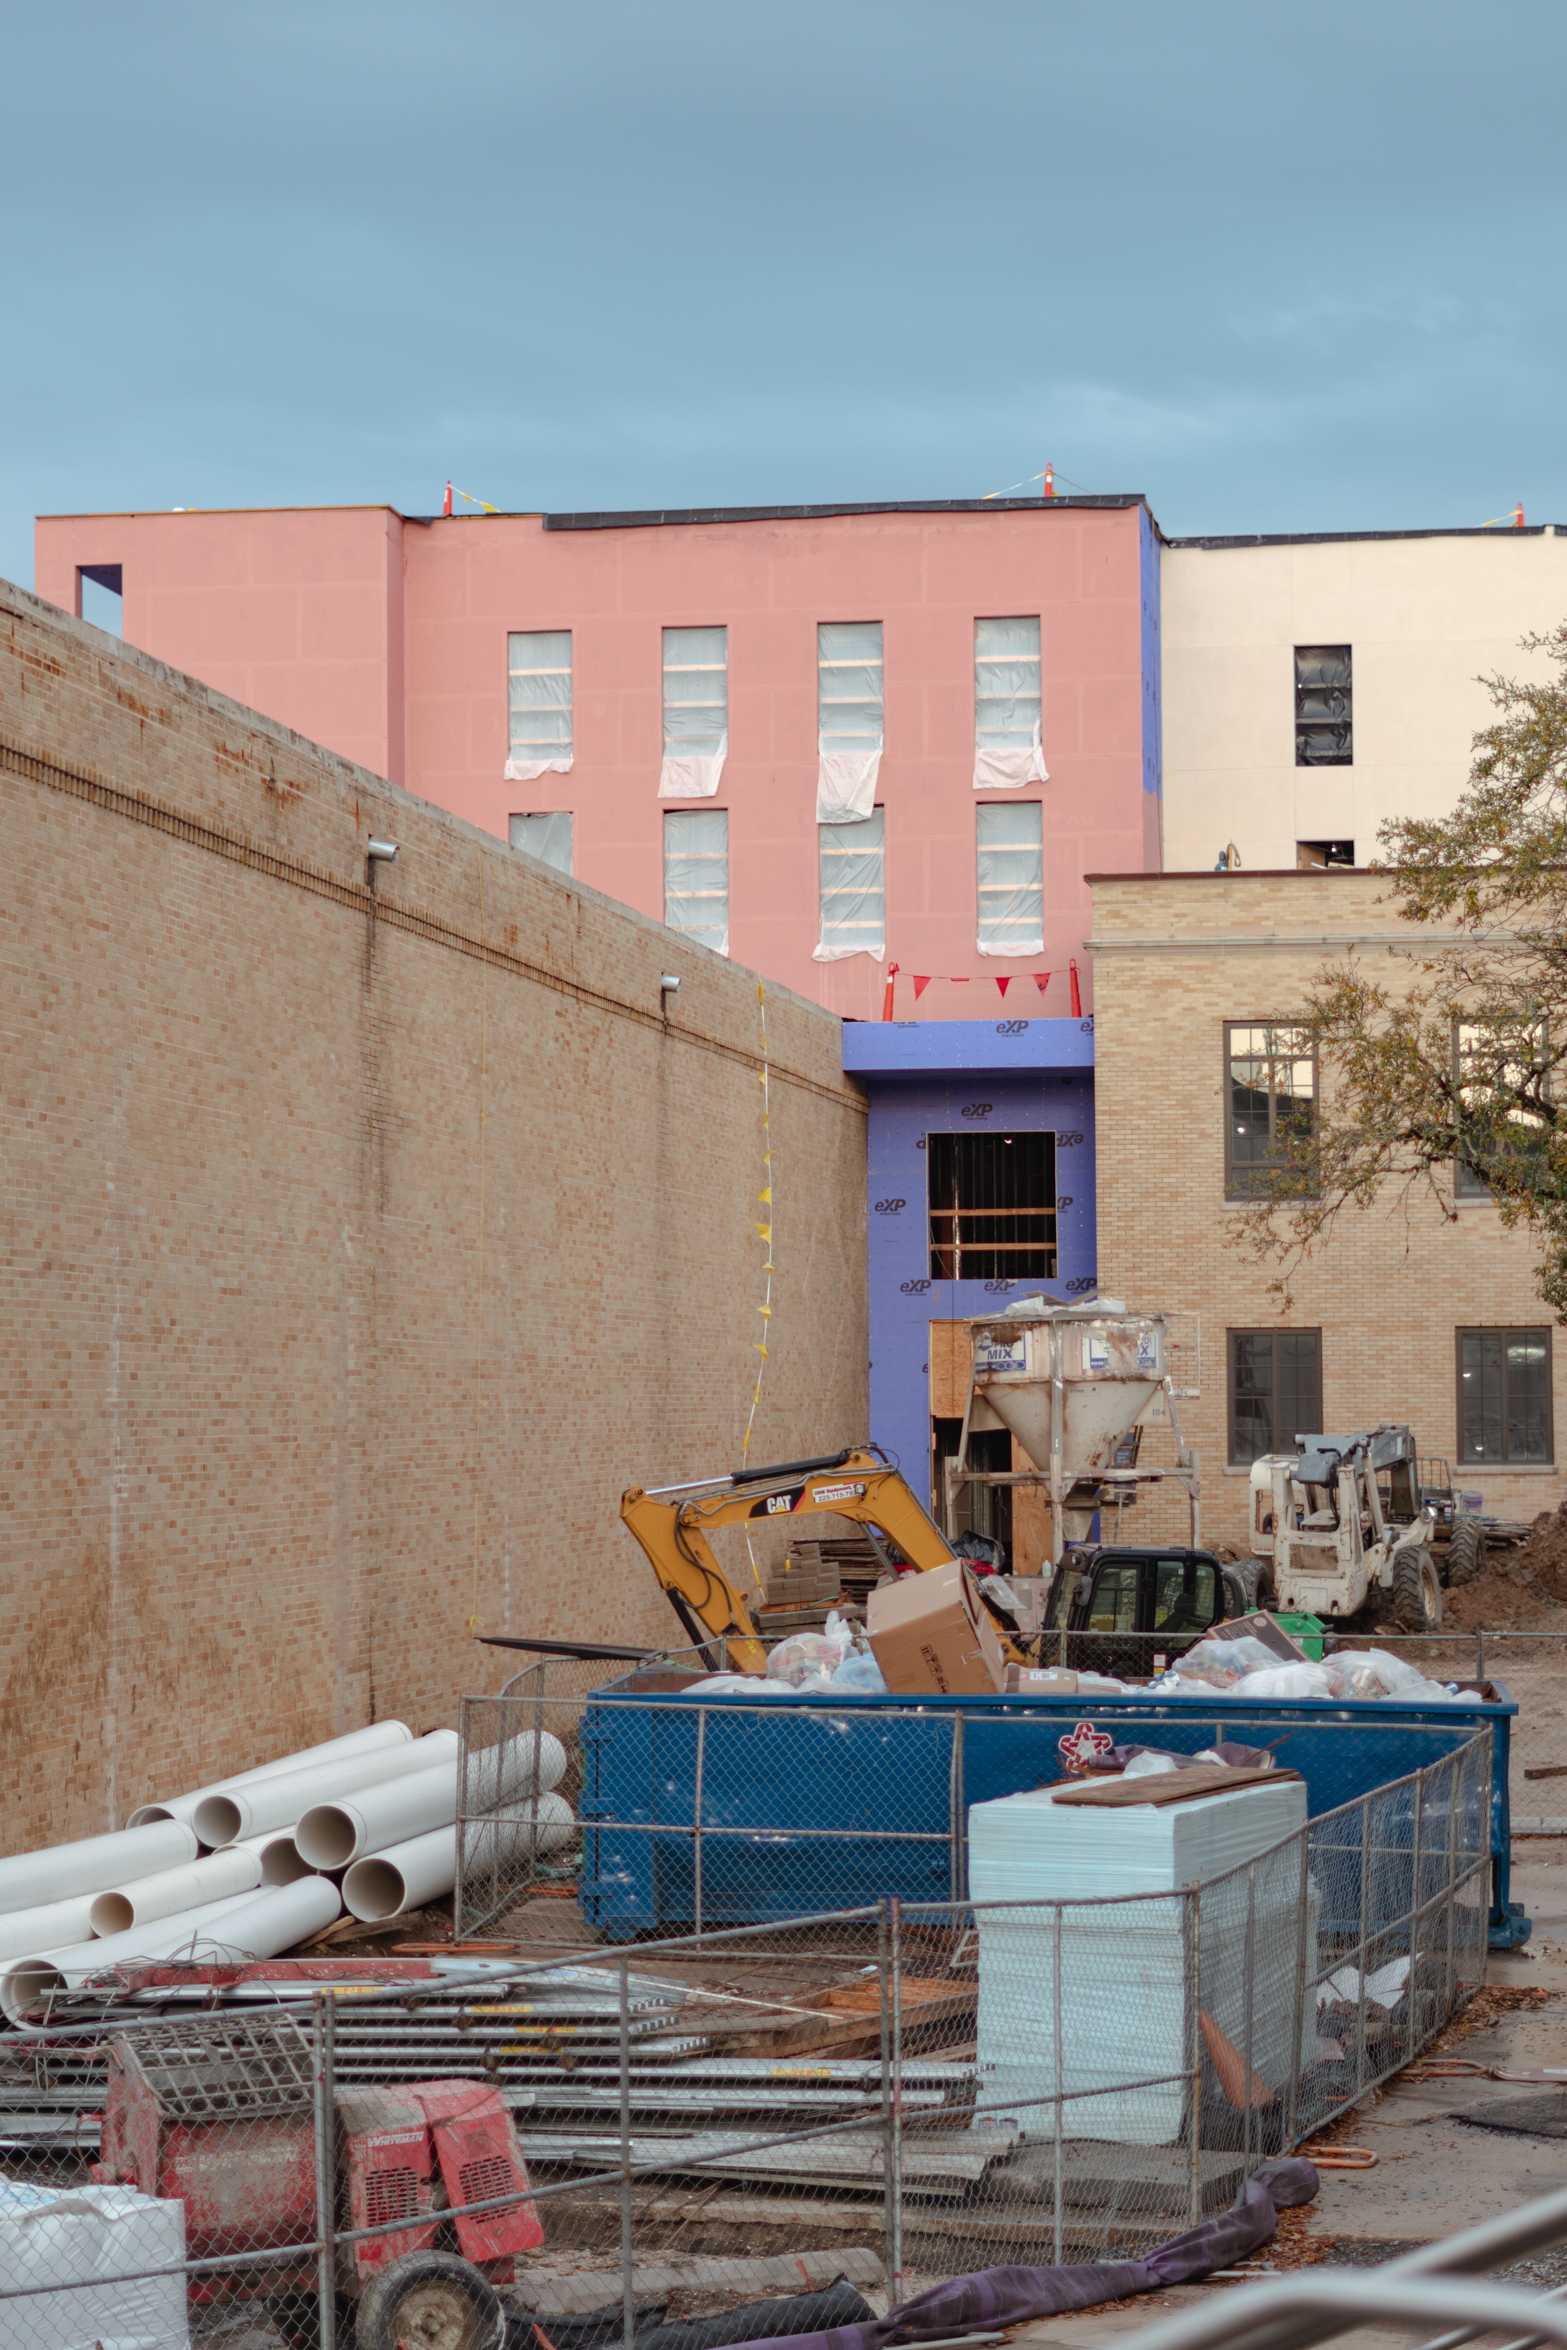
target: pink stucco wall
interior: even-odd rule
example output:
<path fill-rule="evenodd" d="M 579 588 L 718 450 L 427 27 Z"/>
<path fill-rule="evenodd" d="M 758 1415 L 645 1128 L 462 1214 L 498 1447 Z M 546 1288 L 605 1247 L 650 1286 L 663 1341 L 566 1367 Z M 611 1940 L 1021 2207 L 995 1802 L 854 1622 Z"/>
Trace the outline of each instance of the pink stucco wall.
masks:
<path fill-rule="evenodd" d="M 1088 870 L 1135 870 L 1157 861 L 1157 805 L 1146 791 L 1140 509 L 1062 507 L 938 514 L 900 513 L 553 531 L 533 516 L 407 521 L 385 508 L 47 518 L 37 526 L 38 592 L 74 609 L 79 565 L 123 565 L 126 638 L 504 838 L 513 811 L 571 808 L 577 876 L 648 914 L 661 913 L 660 660 L 663 626 L 726 624 L 729 632 L 729 754 L 717 800 L 729 812 L 732 955 L 847 1015 L 879 1011 L 885 967 L 863 957 L 817 965 L 816 623 L 827 619 L 884 622 L 886 743 L 877 795 L 886 812 L 887 951 L 902 967 L 897 1010 L 913 1015 L 912 973 L 936 973 L 918 1016 L 975 1018 L 999 1008 L 993 978 L 1015 974 L 1008 1012 L 1066 1011 L 1065 963 L 1077 955 L 1087 996 Z M 1044 808 L 1046 953 L 1013 964 L 977 954 L 974 917 L 973 624 L 977 616 L 1041 615 L 1047 784 L 1003 797 L 1040 797 Z M 575 760 L 572 773 L 521 786 L 505 781 L 508 632 L 569 627 L 573 632 Z M 1058 974 L 1043 1004 L 1027 974 L 1048 964 Z"/>

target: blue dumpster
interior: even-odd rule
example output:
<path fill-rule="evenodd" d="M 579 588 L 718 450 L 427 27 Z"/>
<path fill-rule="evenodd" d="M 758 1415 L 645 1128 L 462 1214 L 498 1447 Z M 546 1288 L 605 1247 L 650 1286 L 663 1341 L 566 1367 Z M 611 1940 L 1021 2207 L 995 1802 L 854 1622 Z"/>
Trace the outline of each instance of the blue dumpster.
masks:
<path fill-rule="evenodd" d="M 696 1677 L 661 1668 L 633 1673 L 593 1694 L 581 1719 L 583 1860 L 579 1897 L 586 1920 L 612 1941 L 712 1927 L 760 1924 L 899 1898 L 909 1903 L 961 1901 L 967 1894 L 966 1817 L 970 1804 L 1057 1781 L 1067 1768 L 1058 1743 L 1084 1719 L 1116 1740 L 1194 1753 L 1223 1738 L 1266 1747 L 1304 1779 L 1312 1818 L 1440 1760 L 1485 1727 L 1492 1737 L 1490 1943 L 1511 1948 L 1526 1939 L 1530 1922 L 1509 1896 L 1508 1760 L 1515 1701 L 1497 1683 L 1448 1703 L 1313 1700 L 1268 1702 L 1196 1696 L 809 1697 L 691 1696 Z"/>

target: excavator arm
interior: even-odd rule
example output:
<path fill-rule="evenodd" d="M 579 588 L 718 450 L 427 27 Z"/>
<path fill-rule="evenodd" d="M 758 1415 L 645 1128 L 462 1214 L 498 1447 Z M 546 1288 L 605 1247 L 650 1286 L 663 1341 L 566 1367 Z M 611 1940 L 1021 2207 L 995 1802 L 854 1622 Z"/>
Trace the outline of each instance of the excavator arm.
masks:
<path fill-rule="evenodd" d="M 923 1571 L 951 1560 L 953 1550 L 905 1480 L 877 1448 L 866 1445 L 823 1458 L 793 1461 L 663 1489 L 630 1488 L 622 1497 L 621 1517 L 644 1551 L 689 1636 L 717 1662 L 709 1643 L 726 1640 L 730 1669 L 759 1674 L 766 1671 L 766 1651 L 748 1602 L 714 1556 L 707 1536 L 721 1527 L 823 1513 L 860 1523 L 888 1538 L 911 1570 Z"/>

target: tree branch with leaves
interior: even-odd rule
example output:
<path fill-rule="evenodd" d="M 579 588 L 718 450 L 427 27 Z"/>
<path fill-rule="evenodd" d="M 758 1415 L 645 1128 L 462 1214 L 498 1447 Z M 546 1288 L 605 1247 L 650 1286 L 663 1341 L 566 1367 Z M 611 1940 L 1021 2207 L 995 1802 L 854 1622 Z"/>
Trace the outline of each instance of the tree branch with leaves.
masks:
<path fill-rule="evenodd" d="M 1314 1118 L 1280 1120 L 1249 1228 L 1252 1252 L 1280 1268 L 1276 1287 L 1286 1302 L 1294 1274 L 1323 1246 L 1345 1211 L 1408 1208 L 1421 1196 L 1456 1221 L 1455 1189 L 1489 1193 L 1504 1224 L 1527 1230 L 1537 1250 L 1539 1294 L 1567 1322 L 1567 803 L 1567 628 L 1566 624 L 1523 645 L 1548 657 L 1537 679 L 1486 678 L 1495 716 L 1475 738 L 1470 777 L 1452 813 L 1440 818 L 1393 818 L 1380 828 L 1377 867 L 1387 875 L 1386 901 L 1412 929 L 1399 984 L 1370 976 L 1353 950 L 1322 971 L 1292 1025 L 1306 1049 L 1314 1050 L 1322 1082 Z"/>

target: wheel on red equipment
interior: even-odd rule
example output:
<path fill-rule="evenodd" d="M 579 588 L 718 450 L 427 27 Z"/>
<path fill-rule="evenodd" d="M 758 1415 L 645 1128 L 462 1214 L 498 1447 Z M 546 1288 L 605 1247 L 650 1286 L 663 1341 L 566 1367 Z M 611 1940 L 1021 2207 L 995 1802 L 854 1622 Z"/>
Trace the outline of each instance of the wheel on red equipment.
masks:
<path fill-rule="evenodd" d="M 493 2285 L 465 2259 L 439 2252 L 419 2252 L 403 2257 L 375 2275 L 362 2292 L 355 2313 L 355 2339 L 359 2350 L 502 2350 L 506 2329 L 505 2309 Z"/>

